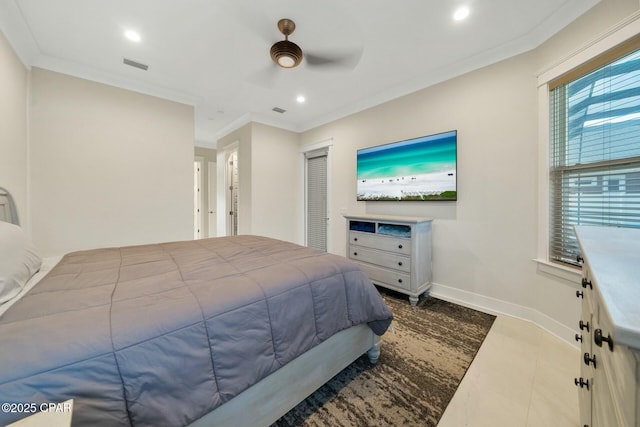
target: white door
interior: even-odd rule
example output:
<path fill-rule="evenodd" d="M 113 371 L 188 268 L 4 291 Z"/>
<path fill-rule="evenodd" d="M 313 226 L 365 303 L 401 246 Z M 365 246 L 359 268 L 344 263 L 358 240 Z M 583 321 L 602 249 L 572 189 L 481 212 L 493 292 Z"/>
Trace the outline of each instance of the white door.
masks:
<path fill-rule="evenodd" d="M 217 182 L 216 162 L 208 162 L 207 168 L 208 174 L 208 188 L 209 192 L 208 197 L 208 208 L 207 212 L 208 222 L 208 237 L 213 237 L 217 236 L 217 217 L 216 210 L 217 212 L 216 204 L 217 198 L 216 194 Z"/>
<path fill-rule="evenodd" d="M 305 172 L 306 226 L 306 245 L 320 250 L 327 251 L 328 246 L 327 241 L 327 234 L 329 217 L 328 212 L 328 149 L 321 149 L 305 153 Z"/>

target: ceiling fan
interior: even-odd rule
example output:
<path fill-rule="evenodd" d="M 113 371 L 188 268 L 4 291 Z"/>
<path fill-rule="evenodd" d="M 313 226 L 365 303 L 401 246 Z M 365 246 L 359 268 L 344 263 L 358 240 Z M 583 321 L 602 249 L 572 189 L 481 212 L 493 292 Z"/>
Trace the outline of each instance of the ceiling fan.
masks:
<path fill-rule="evenodd" d="M 279 30 L 285 37 L 285 39 L 277 42 L 271 46 L 270 53 L 272 60 L 281 67 L 286 68 L 294 68 L 300 64 L 304 56 L 301 48 L 296 44 L 288 40 L 288 37 L 294 32 L 296 27 L 294 21 L 285 18 L 279 20 L 277 25 Z"/>
<path fill-rule="evenodd" d="M 306 63 L 311 66 L 339 66 L 353 68 L 360 59 L 361 51 L 345 55 L 321 56 L 308 53 L 304 54 L 301 48 L 296 44 L 287 39 L 295 30 L 296 26 L 294 21 L 287 18 L 283 18 L 278 21 L 277 26 L 279 30 L 286 38 L 271 45 L 270 53 L 272 60 L 279 66 L 283 68 L 292 68 L 296 67 L 302 62 L 303 58 L 306 59 Z"/>

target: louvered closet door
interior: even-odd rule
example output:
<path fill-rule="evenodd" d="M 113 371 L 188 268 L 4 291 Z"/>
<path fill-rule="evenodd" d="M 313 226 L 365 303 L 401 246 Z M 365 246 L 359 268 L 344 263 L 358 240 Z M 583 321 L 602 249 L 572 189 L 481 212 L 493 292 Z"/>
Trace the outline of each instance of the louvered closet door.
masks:
<path fill-rule="evenodd" d="M 328 219 L 327 206 L 327 150 L 316 150 L 311 152 L 305 153 L 306 161 L 306 191 L 307 209 L 306 228 L 307 246 L 326 251 L 327 249 L 327 223 Z"/>

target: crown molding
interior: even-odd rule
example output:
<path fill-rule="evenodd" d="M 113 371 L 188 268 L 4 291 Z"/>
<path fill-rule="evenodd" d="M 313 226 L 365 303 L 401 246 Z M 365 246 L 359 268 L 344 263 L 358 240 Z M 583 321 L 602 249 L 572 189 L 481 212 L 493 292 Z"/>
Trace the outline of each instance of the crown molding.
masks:
<path fill-rule="evenodd" d="M 393 100 L 427 88 L 434 85 L 537 48 L 543 43 L 601 1 L 602 0 L 570 0 L 532 31 L 520 37 L 502 45 L 433 71 L 409 82 L 378 93 L 359 102 L 304 123 L 300 127 L 300 131 L 304 132 L 323 125 Z"/>

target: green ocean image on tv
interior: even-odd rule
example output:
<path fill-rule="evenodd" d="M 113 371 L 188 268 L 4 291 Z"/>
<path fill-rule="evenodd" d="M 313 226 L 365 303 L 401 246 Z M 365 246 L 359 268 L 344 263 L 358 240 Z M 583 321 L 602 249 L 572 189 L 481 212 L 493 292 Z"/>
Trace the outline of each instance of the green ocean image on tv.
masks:
<path fill-rule="evenodd" d="M 357 155 L 357 190 L 358 200 L 457 200 L 457 133 L 456 130 L 358 150 Z"/>

